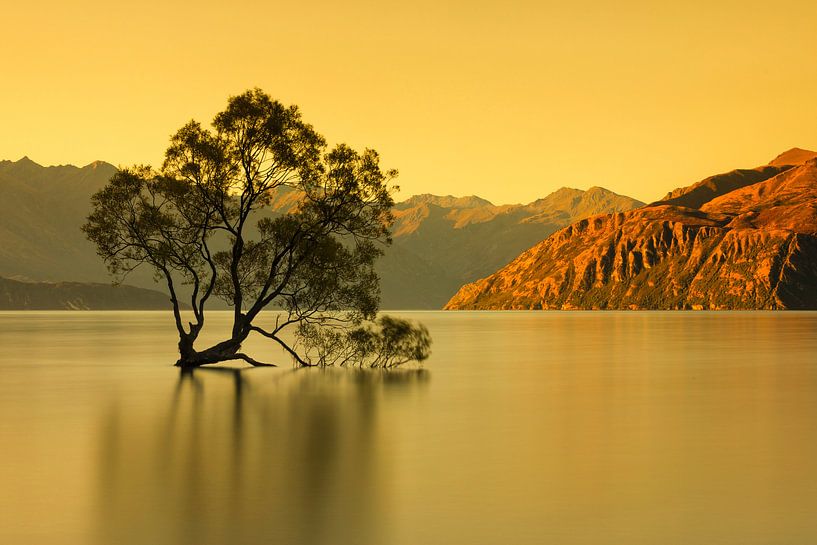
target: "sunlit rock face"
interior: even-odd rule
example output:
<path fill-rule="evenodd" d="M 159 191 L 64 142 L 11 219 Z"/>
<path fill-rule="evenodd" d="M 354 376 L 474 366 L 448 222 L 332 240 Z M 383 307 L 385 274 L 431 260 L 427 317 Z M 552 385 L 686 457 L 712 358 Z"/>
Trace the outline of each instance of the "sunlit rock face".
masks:
<path fill-rule="evenodd" d="M 591 217 L 558 231 L 492 275 L 462 287 L 447 305 L 446 309 L 792 309 L 817 308 L 817 153 L 796 149 L 782 154 L 767 166 L 715 176 L 668 194 L 663 200 L 633 211 Z"/>

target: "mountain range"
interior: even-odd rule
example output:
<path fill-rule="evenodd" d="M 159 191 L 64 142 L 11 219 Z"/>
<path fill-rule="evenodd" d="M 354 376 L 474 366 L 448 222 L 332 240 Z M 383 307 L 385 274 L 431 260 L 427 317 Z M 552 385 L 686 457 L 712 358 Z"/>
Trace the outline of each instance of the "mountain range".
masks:
<path fill-rule="evenodd" d="M 713 176 L 692 185 L 672 191 L 661 200 L 635 210 L 598 215 L 575 222 L 549 236 L 491 275 L 462 287 L 445 307 L 451 309 L 817 309 L 817 152 L 795 148 L 776 157 L 767 165 Z"/>
<path fill-rule="evenodd" d="M 465 197 L 418 195 L 397 204 L 395 208 L 394 241 L 377 265 L 381 277 L 382 307 L 388 309 L 440 309 L 462 285 L 494 272 L 523 251 L 555 231 L 581 218 L 604 213 L 624 211 L 644 205 L 638 201 L 594 186 L 586 191 L 564 188 L 529 204 L 497 205 L 475 196 Z M 18 161 L 0 161 L 0 268 L 0 277 L 31 282 L 58 282 L 111 283 L 111 277 L 80 229 L 90 209 L 90 196 L 104 186 L 117 168 L 100 160 L 80 168 L 72 165 L 44 167 L 26 157 Z M 128 276 L 127 282 L 136 286 L 161 290 L 147 270 L 137 271 Z M 273 213 L 284 212 L 297 204 L 297 194 L 283 192 L 276 196 Z"/>
<path fill-rule="evenodd" d="M 629 210 L 644 204 L 639 201 L 596 186 L 584 191 L 565 187 L 529 204 L 497 205 L 475 196 L 464 197 L 417 195 L 397 204 L 395 208 L 394 241 L 378 264 L 382 287 L 384 308 L 417 308 L 440 309 L 463 284 L 492 273 L 509 262 L 520 253 L 553 232 L 581 218 L 597 214 Z"/>
<path fill-rule="evenodd" d="M 0 277 L 0 310 L 170 310 L 171 306 L 167 295 L 158 291 L 130 286 L 114 286 L 110 284 L 66 282 L 24 282 Z"/>
<path fill-rule="evenodd" d="M 90 209 L 90 196 L 104 185 L 117 169 L 104 161 L 92 163 L 82 168 L 71 166 L 43 167 L 25 157 L 17 162 L 0 160 L 0 276 L 39 281 L 85 281 L 110 282 L 105 266 L 96 255 L 93 246 L 80 230 Z"/>

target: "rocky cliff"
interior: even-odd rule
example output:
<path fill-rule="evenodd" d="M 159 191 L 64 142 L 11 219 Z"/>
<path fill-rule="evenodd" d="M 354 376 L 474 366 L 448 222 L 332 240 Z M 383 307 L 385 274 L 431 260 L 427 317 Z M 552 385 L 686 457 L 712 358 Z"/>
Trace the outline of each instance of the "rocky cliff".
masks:
<path fill-rule="evenodd" d="M 494 274 L 465 286 L 448 302 L 446 309 L 794 309 L 817 308 L 817 153 L 791 149 L 767 166 L 719 175 L 669 194 L 665 199 L 634 211 L 591 217 L 558 231 Z"/>

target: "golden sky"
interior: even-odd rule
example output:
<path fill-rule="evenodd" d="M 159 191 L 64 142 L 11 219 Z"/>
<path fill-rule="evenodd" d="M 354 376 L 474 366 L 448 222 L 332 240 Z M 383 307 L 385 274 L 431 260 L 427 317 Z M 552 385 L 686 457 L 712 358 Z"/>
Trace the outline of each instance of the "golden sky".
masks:
<path fill-rule="evenodd" d="M 363 1 L 149 1 L 138 2 L 28 0 L 4 3 L 0 36 L 0 158 L 17 159 L 25 154 L 42 164 L 86 164 L 99 158 L 116 164 L 159 163 L 170 134 L 192 117 L 206 122 L 225 105 L 227 97 L 257 85 L 283 102 L 299 104 L 306 118 L 331 141 L 379 149 L 387 166 L 400 169 L 401 198 L 420 192 L 480 195 L 497 203 L 530 201 L 563 186 L 586 188 L 595 184 L 645 200 L 654 200 L 671 189 L 731 168 L 757 166 L 794 145 L 817 150 L 817 3 L 813 0 L 541 1 L 417 0 L 410 2 Z"/>

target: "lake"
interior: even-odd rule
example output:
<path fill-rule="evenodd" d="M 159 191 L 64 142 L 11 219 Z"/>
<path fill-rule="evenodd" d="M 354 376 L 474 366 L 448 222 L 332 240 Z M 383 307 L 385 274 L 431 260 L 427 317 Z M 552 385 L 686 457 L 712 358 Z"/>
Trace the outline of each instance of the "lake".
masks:
<path fill-rule="evenodd" d="M 0 544 L 39 544 L 303 544 L 417 545 L 546 544 L 817 544 L 817 313 L 779 312 L 407 312 L 400 315 L 426 323 L 434 339 L 433 355 L 424 365 L 390 372 L 296 369 L 263 338 L 248 342 L 245 350 L 256 358 L 282 363 L 281 368 L 216 368 L 183 374 L 173 366 L 176 340 L 170 314 L 157 312 L 5 312 L 0 321 Z M 228 313 L 211 313 L 208 325 L 211 340 L 227 329 Z"/>

